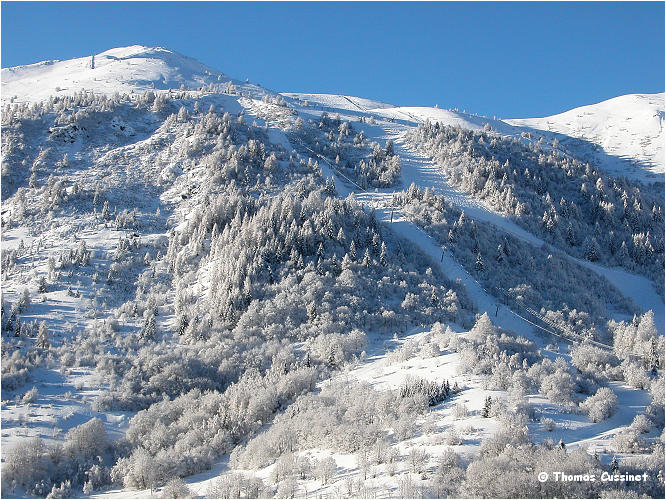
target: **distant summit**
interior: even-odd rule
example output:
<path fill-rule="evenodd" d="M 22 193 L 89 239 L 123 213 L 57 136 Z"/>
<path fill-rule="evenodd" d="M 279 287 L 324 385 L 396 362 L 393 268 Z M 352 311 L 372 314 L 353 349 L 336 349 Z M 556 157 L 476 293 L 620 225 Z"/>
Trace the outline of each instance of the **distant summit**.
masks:
<path fill-rule="evenodd" d="M 658 174 L 664 174 L 664 93 L 656 94 L 630 94 L 617 97 L 595 104 L 579 107 L 556 115 L 539 118 L 505 120 L 509 123 L 557 133 L 588 141 L 599 146 L 607 155 L 614 155 L 639 164 L 645 169 Z"/>
<path fill-rule="evenodd" d="M 296 103 L 307 103 L 332 112 L 347 112 L 415 124 L 429 121 L 476 130 L 489 126 L 501 135 L 518 135 L 535 131 L 550 143 L 556 139 L 579 158 L 599 166 L 613 174 L 650 182 L 660 179 L 664 172 L 664 93 L 623 95 L 597 104 L 580 107 L 550 117 L 501 120 L 433 107 L 396 106 L 375 100 L 343 95 L 310 93 L 286 93 L 282 95 Z M 233 84 L 248 94 L 260 97 L 270 92 L 258 86 L 236 80 L 196 60 L 163 47 L 133 46 L 114 48 L 98 54 L 63 61 L 55 60 L 2 69 L 2 102 L 37 102 L 53 96 L 71 95 L 85 89 L 99 94 L 140 93 L 148 90 L 199 89 L 203 86 Z"/>
<path fill-rule="evenodd" d="M 193 59 L 162 47 L 149 47 L 138 45 L 115 48 L 98 54 L 63 61 L 57 60 L 45 61 L 29 65 L 2 69 L 2 98 L 4 102 L 13 98 L 20 102 L 33 102 L 42 100 L 54 95 L 69 95 L 84 89 L 106 94 L 140 92 L 151 89 L 177 89 L 183 86 L 189 89 L 196 89 L 204 85 L 228 82 L 231 78 L 220 72 Z"/>

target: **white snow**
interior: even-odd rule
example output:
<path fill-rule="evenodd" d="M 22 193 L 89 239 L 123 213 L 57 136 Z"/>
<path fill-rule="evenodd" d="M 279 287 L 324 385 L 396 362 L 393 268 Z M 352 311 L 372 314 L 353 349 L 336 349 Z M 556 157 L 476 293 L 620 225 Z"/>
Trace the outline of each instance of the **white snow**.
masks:
<path fill-rule="evenodd" d="M 53 95 L 70 95 L 85 89 L 110 95 L 115 92 L 124 93 L 138 93 L 147 90 L 179 89 L 182 84 L 188 89 L 197 89 L 210 83 L 221 84 L 231 81 L 231 78 L 193 59 L 161 47 L 134 46 L 116 48 L 94 55 L 94 68 L 92 68 L 92 55 L 63 61 L 45 61 L 29 65 L 2 69 L 2 91 L 3 101 L 16 97 L 15 102 L 34 102 L 46 99 Z"/>
<path fill-rule="evenodd" d="M 481 376 L 459 373 L 460 354 L 446 349 L 434 349 L 440 354 L 424 355 L 424 347 L 429 344 L 438 345 L 440 339 L 430 329 L 414 329 L 402 338 L 390 340 L 374 336 L 368 348 L 368 358 L 351 365 L 334 379 L 323 384 L 350 381 L 365 381 L 378 391 L 397 390 L 409 376 L 422 378 L 440 383 L 447 379 L 452 386 L 456 382 L 462 391 L 432 408 L 428 413 L 414 422 L 418 430 L 414 437 L 399 441 L 394 445 L 400 455 L 395 475 L 388 475 L 385 466 L 374 465 L 365 485 L 376 488 L 379 499 L 395 495 L 400 478 L 412 473 L 414 481 L 420 482 L 420 476 L 410 472 L 406 456 L 414 447 L 429 453 L 428 468 L 434 469 L 438 458 L 449 448 L 468 460 L 477 454 L 482 440 L 493 435 L 501 426 L 499 417 L 482 418 L 481 413 L 485 398 L 489 395 L 493 400 L 509 401 L 508 392 L 487 389 Z M 532 438 L 537 442 L 549 439 L 555 442 L 562 440 L 570 450 L 579 447 L 591 453 L 607 454 L 613 437 L 620 427 L 628 425 L 636 415 L 643 413 L 650 399 L 646 391 L 638 391 L 613 381 L 611 387 L 618 397 L 618 409 L 609 419 L 596 423 L 581 413 L 568 411 L 537 393 L 525 395 L 526 399 L 534 408 L 538 419 L 528 424 Z M 300 451 L 296 454 L 319 459 L 326 457 L 334 458 L 337 465 L 336 475 L 325 485 L 316 479 L 298 480 L 299 497 L 305 493 L 316 498 L 341 498 L 349 478 L 356 479 L 362 476 L 354 454 L 347 454 L 318 448 Z M 210 471 L 184 478 L 187 485 L 196 495 L 205 495 L 208 488 L 222 474 L 233 472 L 245 475 L 253 474 L 263 479 L 265 484 L 271 484 L 270 478 L 274 465 L 255 471 L 232 469 L 227 455 L 218 461 Z M 150 494 L 149 490 L 113 490 L 91 496 L 95 498 L 147 498 Z M 455 428 L 464 441 L 459 445 L 446 445 L 441 438 L 445 430 Z M 454 412 L 457 404 L 465 405 L 470 414 L 463 419 L 457 418 Z M 550 417 L 555 423 L 554 431 L 546 431 L 538 420 Z M 459 332 L 459 336 L 463 338 L 471 336 L 466 332 Z M 411 354 L 395 357 L 400 351 Z"/>
<path fill-rule="evenodd" d="M 613 175 L 624 176 L 644 182 L 663 181 L 665 159 L 664 152 L 664 93 L 654 94 L 632 94 L 621 96 L 596 104 L 577 108 L 552 116 L 541 118 L 507 119 L 503 120 L 434 107 L 412 106 L 398 106 L 357 97 L 329 94 L 283 93 L 299 102 L 306 101 L 326 110 L 354 115 L 369 115 L 381 119 L 388 119 L 411 126 L 428 121 L 480 131 L 487 123 L 498 134 L 519 137 L 524 131 L 536 137 L 544 137 L 550 144 L 555 138 L 579 156 Z"/>
<path fill-rule="evenodd" d="M 378 216 L 386 222 L 390 221 L 390 211 L 384 208 L 390 205 L 393 193 L 405 188 L 414 183 L 422 188 L 429 187 L 465 212 L 471 218 L 492 224 L 496 228 L 537 247 L 545 245 L 555 252 L 571 261 L 584 266 L 604 277 L 626 297 L 632 299 L 634 303 L 646 311 L 652 309 L 655 314 L 655 322 L 660 333 L 665 332 L 664 302 L 648 279 L 621 269 L 613 269 L 572 257 L 550 246 L 540 238 L 520 227 L 508 217 L 494 211 L 486 203 L 458 190 L 449 183 L 446 176 L 439 167 L 430 160 L 407 148 L 402 137 L 408 126 L 396 123 L 379 122 L 373 126 L 358 124 L 366 133 L 368 137 L 383 143 L 389 139 L 393 140 L 396 153 L 400 155 L 402 163 L 402 187 L 364 191 L 348 183 L 336 182 L 337 192 L 343 196 L 353 192 L 359 201 L 376 208 Z M 461 267 L 450 254 L 445 254 L 441 263 L 446 275 L 453 279 L 461 279 L 471 297 L 475 300 L 480 311 L 497 312 L 498 302 L 487 295 L 479 283 Z M 403 219 L 400 212 L 395 210 L 392 228 L 415 243 L 436 261 L 441 260 L 441 249 L 432 239 L 411 223 Z M 526 327 L 531 332 L 533 327 L 509 311 L 505 306 L 500 306 L 497 320 L 499 325 L 525 334 Z M 320 161 L 327 177 L 337 175 L 330 167 Z M 441 117 L 457 117 L 456 113 L 437 110 L 442 112 Z M 400 108 L 388 109 L 391 113 Z"/>
<path fill-rule="evenodd" d="M 580 107 L 558 114 L 542 118 L 514 119 L 505 121 L 512 125 L 534 128 L 582 139 L 600 147 L 602 151 L 596 150 L 599 166 L 626 176 L 627 162 L 619 162 L 605 156 L 627 159 L 644 171 L 660 175 L 663 180 L 665 158 L 664 153 L 664 92 L 656 94 L 636 94 L 624 95 L 595 104 Z M 641 172 L 632 172 L 635 177 Z M 647 179 L 655 177 L 642 176 Z"/>
<path fill-rule="evenodd" d="M 399 106 L 352 96 L 324 94 L 285 93 L 288 102 L 305 118 L 327 112 L 339 113 L 380 144 L 392 139 L 402 162 L 402 187 L 365 191 L 353 187 L 319 158 L 324 176 L 333 176 L 341 198 L 353 193 L 360 202 L 376 209 L 377 218 L 429 255 L 448 278 L 463 285 L 481 313 L 486 311 L 495 324 L 543 344 L 543 340 L 534 334 L 534 326 L 499 303 L 443 248 L 399 211 L 390 208 L 392 194 L 414 184 L 432 189 L 462 209 L 471 218 L 493 224 L 498 229 L 538 247 L 545 242 L 481 202 L 453 187 L 436 164 L 405 147 L 403 133 L 426 120 L 477 130 L 488 124 L 499 134 L 518 136 L 525 130 L 564 140 L 577 137 L 591 143 L 578 146 L 613 173 L 663 180 L 664 167 L 663 136 L 664 94 L 625 96 L 546 118 L 503 121 L 440 108 Z M 269 140 L 289 151 L 291 146 L 281 126 L 289 120 L 292 110 L 259 100 L 258 95 L 268 93 L 258 87 L 242 84 L 213 69 L 170 50 L 136 45 L 95 54 L 93 70 L 91 56 L 65 61 L 49 61 L 2 70 L 2 101 L 33 102 L 55 95 L 69 94 L 85 89 L 104 94 L 197 87 L 231 81 L 254 94 L 246 97 L 216 95 L 217 103 L 232 113 L 246 112 L 262 126 L 267 126 Z M 120 412 L 101 414 L 92 411 L 87 401 L 104 387 L 104 382 L 85 369 L 63 370 L 40 368 L 32 377 L 40 396 L 32 406 L 5 400 L 2 410 L 2 445 L 10 447 L 19 439 L 32 434 L 58 441 L 68 429 L 96 415 L 101 417 L 114 438 L 120 436 L 130 415 Z M 480 409 L 487 394 L 504 398 L 507 394 L 486 390 L 480 377 L 458 374 L 459 354 L 447 351 L 429 358 L 415 357 L 396 363 L 388 362 L 391 351 L 409 342 L 427 342 L 431 333 L 428 328 L 414 330 L 391 347 L 374 337 L 366 359 L 339 376 L 369 382 L 379 391 L 398 387 L 408 373 L 433 380 L 449 379 L 466 388 L 454 402 L 465 402 L 473 412 Z M 110 185 L 138 184 L 144 179 L 159 179 L 172 187 L 160 198 L 142 200 L 151 211 L 181 197 L 183 169 L 150 151 L 151 141 L 168 140 L 174 132 L 160 128 L 150 137 L 108 151 L 95 160 L 93 172 Z M 572 445 L 604 449 L 619 426 L 628 425 L 634 416 L 644 411 L 649 399 L 646 393 L 613 382 L 612 387 L 619 399 L 619 411 L 610 419 L 595 425 L 582 415 L 562 413 L 562 409 L 538 395 L 527 396 L 542 414 L 555 419 L 559 429 L 550 434 L 533 425 L 534 439 L 561 438 Z M 79 239 L 85 239 L 89 249 L 109 254 L 125 232 L 74 222 L 38 235 L 21 226 L 2 233 L 2 250 L 16 248 L 22 239 L 33 256 L 31 267 L 25 263 L 25 274 L 45 270 L 48 254 L 74 246 Z M 33 303 L 25 319 L 47 318 L 57 343 L 68 326 L 85 327 L 89 323 L 82 312 L 96 287 L 78 283 L 84 298 L 69 296 L 62 290 L 45 293 L 43 303 Z M 600 274 L 643 309 L 653 309 L 658 330 L 664 333 L 664 303 L 647 279 L 620 269 L 612 269 L 569 257 L 574 261 Z M 302 484 L 313 495 L 341 496 L 344 479 L 358 474 L 353 455 L 334 454 L 340 472 L 331 485 L 323 487 L 313 480 Z M 499 422 L 474 415 L 463 423 L 473 427 L 465 444 L 454 448 L 463 454 L 474 455 L 482 438 L 493 433 Z M 201 496 L 219 473 L 229 470 L 225 457 L 211 471 L 188 478 L 187 483 Z M 433 461 L 445 448 L 425 433 L 398 445 L 403 453 L 414 444 L 429 449 Z M 445 402 L 430 413 L 440 431 L 455 424 L 452 402 Z M 97 496 L 145 498 L 150 493 L 113 490 Z M 402 469 L 395 478 L 380 474 L 374 482 L 394 491 Z M 12 298 L 19 294 L 22 283 L 3 283 L 3 292 Z M 141 235 L 143 240 L 159 239 L 162 235 L 157 228 Z M 314 456 L 331 455 L 330 450 L 308 450 Z M 74 180 L 91 173 L 75 170 L 70 174 Z M 358 122 L 359 116 L 372 117 L 375 123 Z M 270 467 L 258 472 L 259 477 L 269 477 Z M 604 150 L 595 151 L 595 144 Z"/>
<path fill-rule="evenodd" d="M 351 96 L 331 94 L 301 93 L 282 93 L 283 96 L 294 99 L 303 103 L 307 101 L 310 105 L 314 105 L 320 107 L 332 108 L 340 110 L 355 111 L 368 111 L 378 109 L 391 108 L 395 107 L 390 104 L 363 98 Z"/>

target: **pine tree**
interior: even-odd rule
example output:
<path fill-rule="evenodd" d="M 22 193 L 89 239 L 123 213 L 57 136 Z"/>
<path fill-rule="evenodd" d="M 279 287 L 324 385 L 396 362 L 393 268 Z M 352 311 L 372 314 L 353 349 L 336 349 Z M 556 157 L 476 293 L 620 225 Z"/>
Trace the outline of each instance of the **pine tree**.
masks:
<path fill-rule="evenodd" d="M 482 411 L 482 417 L 485 418 L 489 418 L 491 413 L 492 403 L 492 398 L 488 395 L 485 400 L 484 405 Z"/>
<path fill-rule="evenodd" d="M 344 245 L 346 238 L 342 227 L 341 226 L 338 232 L 336 238 L 341 245 Z"/>
<path fill-rule="evenodd" d="M 108 220 L 110 216 L 110 208 L 108 200 L 107 199 L 104 203 L 101 215 L 104 220 Z"/>
<path fill-rule="evenodd" d="M 177 117 L 178 121 L 182 123 L 188 121 L 189 119 L 189 114 L 187 110 L 184 106 L 181 106 L 178 113 Z"/>
<path fill-rule="evenodd" d="M 373 229 L 372 241 L 372 245 L 373 251 L 375 254 L 377 253 L 379 248 L 379 244 L 381 240 L 379 234 L 377 234 Z"/>
<path fill-rule="evenodd" d="M 1 330 L 4 332 L 7 328 L 8 319 L 5 306 L 4 299 L 1 299 L 0 306 L 0 322 Z"/>
<path fill-rule="evenodd" d="M 585 240 L 583 244 L 583 255 L 585 259 L 589 261 L 594 262 L 600 259 L 601 255 L 601 250 L 597 241 L 594 237 L 590 237 L 588 236 Z"/>
<path fill-rule="evenodd" d="M 381 245 L 380 256 L 379 261 L 382 266 L 386 266 L 388 262 L 387 261 L 387 250 L 386 245 L 383 241 Z"/>
<path fill-rule="evenodd" d="M 572 224 L 570 222 L 567 228 L 566 232 L 565 241 L 571 246 L 575 246 L 577 242 L 574 229 Z"/>
<path fill-rule="evenodd" d="M 93 205 L 97 206 L 100 202 L 101 192 L 100 194 L 99 184 L 97 184 L 95 189 L 93 199 Z"/>
<path fill-rule="evenodd" d="M 432 285 L 430 300 L 433 307 L 437 307 L 439 303 L 439 299 L 438 297 L 436 288 Z"/>
<path fill-rule="evenodd" d="M 385 147 L 385 155 L 388 157 L 393 156 L 395 155 L 393 142 L 390 140 L 388 140 Z"/>
<path fill-rule="evenodd" d="M 660 366 L 660 361 L 662 350 L 659 345 L 657 337 L 652 337 L 650 344 L 650 350 L 649 363 L 651 366 L 651 372 L 655 377 L 658 373 L 658 369 Z"/>
<path fill-rule="evenodd" d="M 352 261 L 356 261 L 357 259 L 357 254 L 355 242 L 352 240 L 349 251 L 348 255 Z"/>
<path fill-rule="evenodd" d="M 496 260 L 499 264 L 500 263 L 504 262 L 505 258 L 504 256 L 503 247 L 501 243 L 498 245 L 497 252 Z"/>
<path fill-rule="evenodd" d="M 315 321 L 317 317 L 317 310 L 315 302 L 311 302 L 307 307 L 307 313 L 308 319 L 311 323 Z"/>
<path fill-rule="evenodd" d="M 478 252 L 475 264 L 475 268 L 477 271 L 481 271 L 484 269 L 484 265 L 482 257 L 480 252 Z"/>
<path fill-rule="evenodd" d="M 337 191 L 335 187 L 335 183 L 333 179 L 334 178 L 329 178 L 326 180 L 325 191 L 326 193 L 332 196 L 337 196 Z"/>
<path fill-rule="evenodd" d="M 179 317 L 177 331 L 178 335 L 181 336 L 184 334 L 189 324 L 187 317 L 183 314 L 182 313 Z"/>
<path fill-rule="evenodd" d="M 47 293 L 47 284 L 46 280 L 44 276 L 40 276 L 40 277 L 38 281 L 38 292 L 41 294 Z"/>
<path fill-rule="evenodd" d="M 610 465 L 611 472 L 615 474 L 616 473 L 619 471 L 619 463 L 617 458 L 614 454 L 612 461 Z"/>
<path fill-rule="evenodd" d="M 155 316 L 151 310 L 144 321 L 144 323 L 140 335 L 142 339 L 147 340 L 154 340 L 156 333 L 156 325 Z"/>
<path fill-rule="evenodd" d="M 42 349 L 47 349 L 50 345 L 48 337 L 48 329 L 45 321 L 40 321 L 39 328 L 37 340 L 37 346 Z"/>
<path fill-rule="evenodd" d="M 619 249 L 616 254 L 616 259 L 619 265 L 626 265 L 628 262 L 630 258 L 629 252 L 625 241 L 623 241 Z"/>
<path fill-rule="evenodd" d="M 340 273 L 340 264 L 336 253 L 334 253 L 334 254 L 331 261 L 331 269 L 336 275 Z"/>
<path fill-rule="evenodd" d="M 367 268 L 368 267 L 369 267 L 371 263 L 371 259 L 370 254 L 368 249 L 366 248 L 362 262 L 362 265 Z"/>

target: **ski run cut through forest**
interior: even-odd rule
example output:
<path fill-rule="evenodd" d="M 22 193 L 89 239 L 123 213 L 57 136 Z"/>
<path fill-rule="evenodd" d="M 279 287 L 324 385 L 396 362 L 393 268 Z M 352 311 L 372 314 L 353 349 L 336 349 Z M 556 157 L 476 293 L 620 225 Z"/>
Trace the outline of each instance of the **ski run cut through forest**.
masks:
<path fill-rule="evenodd" d="M 496 119 L 438 107 L 397 106 L 354 96 L 273 92 L 253 82 L 238 80 L 166 48 L 130 46 L 85 57 L 2 69 L 2 498 L 664 498 L 664 93 L 626 95 L 544 118 Z"/>

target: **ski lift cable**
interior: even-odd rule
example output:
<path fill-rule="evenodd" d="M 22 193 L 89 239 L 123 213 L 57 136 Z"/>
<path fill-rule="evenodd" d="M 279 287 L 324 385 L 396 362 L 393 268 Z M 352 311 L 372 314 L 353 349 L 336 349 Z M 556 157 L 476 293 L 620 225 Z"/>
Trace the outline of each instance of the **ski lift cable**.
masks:
<path fill-rule="evenodd" d="M 566 335 L 574 336 L 582 342 L 587 342 L 612 351 L 614 350 L 613 346 L 608 345 L 598 341 L 584 337 L 568 329 L 564 329 L 550 320 L 546 318 L 519 299 L 514 300 L 527 311 L 547 325 L 561 332 L 560 335 L 531 321 L 507 307 L 508 311 L 528 323 L 550 334 L 563 339 L 573 344 L 575 341 Z M 367 192 L 367 189 L 363 188 L 350 179 L 336 168 L 327 158 L 308 147 L 299 140 L 299 144 L 304 148 L 326 163 L 336 174 L 342 177 L 363 192 Z M 470 278 L 490 297 L 495 297 L 470 274 Z M 431 239 L 433 238 L 417 225 L 414 225 L 416 229 L 427 237 Z M 630 352 L 625 355 L 642 358 L 646 356 L 637 353 Z M 365 206 L 367 204 L 361 201 L 361 205 Z M 506 290 L 501 289 L 505 294 Z"/>
<path fill-rule="evenodd" d="M 334 172 L 336 174 L 343 178 L 349 182 L 362 191 L 365 192 L 368 190 L 363 188 L 350 179 L 336 168 L 335 166 L 331 164 L 329 160 L 322 155 L 314 151 L 299 140 L 298 141 L 300 146 L 304 148 L 320 159 L 328 165 Z"/>

